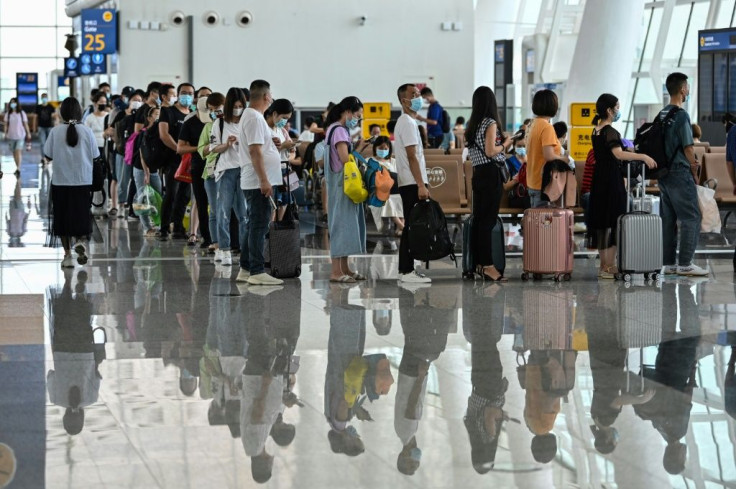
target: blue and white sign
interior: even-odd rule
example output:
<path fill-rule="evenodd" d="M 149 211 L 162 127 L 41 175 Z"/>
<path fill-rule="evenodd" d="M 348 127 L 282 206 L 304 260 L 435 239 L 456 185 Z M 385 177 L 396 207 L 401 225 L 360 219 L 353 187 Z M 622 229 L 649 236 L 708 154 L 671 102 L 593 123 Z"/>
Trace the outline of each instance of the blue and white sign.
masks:
<path fill-rule="evenodd" d="M 83 75 L 107 74 L 107 60 L 105 55 L 101 54 L 94 54 L 84 53 L 79 57 L 80 70 Z"/>
<path fill-rule="evenodd" d="M 736 50 L 736 30 L 722 30 L 718 31 L 700 31 L 698 40 L 699 46 L 699 51 L 717 51 Z"/>
<path fill-rule="evenodd" d="M 81 75 L 79 68 L 79 60 L 76 58 L 64 58 L 64 77 L 77 77 Z"/>
<path fill-rule="evenodd" d="M 87 53 L 112 54 L 117 53 L 117 15 L 115 10 L 109 9 L 83 9 L 81 13 L 82 31 L 82 52 Z"/>

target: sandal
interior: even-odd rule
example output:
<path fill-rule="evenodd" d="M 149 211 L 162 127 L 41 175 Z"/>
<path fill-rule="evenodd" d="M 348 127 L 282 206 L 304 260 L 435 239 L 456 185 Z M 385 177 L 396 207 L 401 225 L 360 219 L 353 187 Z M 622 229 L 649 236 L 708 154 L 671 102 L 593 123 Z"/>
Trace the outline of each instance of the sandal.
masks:
<path fill-rule="evenodd" d="M 358 272 L 356 272 L 351 275 L 351 277 L 356 281 L 364 281 L 368 278 Z"/>
<path fill-rule="evenodd" d="M 330 282 L 333 283 L 356 283 L 356 279 L 355 278 L 348 275 L 344 275 L 337 279 L 330 278 Z"/>
<path fill-rule="evenodd" d="M 190 234 L 187 244 L 189 246 L 194 246 L 196 245 L 198 241 L 198 237 L 194 234 Z"/>
<path fill-rule="evenodd" d="M 114 207 L 113 208 L 112 207 L 108 213 L 108 216 L 111 217 L 116 217 L 118 214 L 118 209 Z"/>
<path fill-rule="evenodd" d="M 476 273 L 481 276 L 481 278 L 485 281 L 495 282 L 500 283 L 505 283 L 509 280 L 501 274 L 492 266 L 488 267 L 478 266 Z M 489 275 L 485 272 L 485 268 L 492 268 L 499 273 L 499 277 L 495 278 Z"/>

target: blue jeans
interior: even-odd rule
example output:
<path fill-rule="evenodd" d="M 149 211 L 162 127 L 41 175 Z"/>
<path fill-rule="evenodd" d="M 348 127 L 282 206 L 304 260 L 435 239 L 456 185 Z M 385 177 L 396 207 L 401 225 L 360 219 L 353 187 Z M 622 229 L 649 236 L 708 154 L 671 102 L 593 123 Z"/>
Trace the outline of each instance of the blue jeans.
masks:
<path fill-rule="evenodd" d="M 144 171 L 131 166 L 130 168 L 133 168 L 133 176 L 137 190 L 136 200 L 145 187 L 145 175 Z M 161 176 L 157 173 L 150 173 L 150 184 L 158 193 L 162 192 Z M 150 216 L 141 216 L 139 217 L 144 233 L 150 230 L 153 226 Z"/>
<path fill-rule="evenodd" d="M 211 240 L 213 244 L 218 244 L 217 221 L 217 184 L 214 178 L 209 178 L 204 181 L 205 191 L 206 191 L 209 204 L 209 227 Z"/>
<path fill-rule="evenodd" d="M 41 148 L 41 152 L 43 156 L 43 153 L 44 147 L 50 133 L 53 128 L 54 127 L 38 127 L 38 132 Z"/>
<path fill-rule="evenodd" d="M 589 208 L 590 192 L 587 192 L 581 195 L 581 207 L 583 208 L 584 212 L 584 221 L 587 227 L 588 223 L 589 213 Z"/>
<path fill-rule="evenodd" d="M 244 232 L 246 225 L 246 203 L 240 188 L 240 176 L 241 172 L 240 168 L 233 168 L 224 171 L 221 177 L 217 182 L 217 231 L 218 243 L 221 250 L 228 252 L 231 248 L 230 223 L 231 211 L 234 211 L 239 223 L 239 230 L 241 246 L 241 252 Z"/>
<path fill-rule="evenodd" d="M 702 218 L 698 203 L 698 198 L 694 180 L 689 168 L 679 167 L 673 167 L 668 175 L 658 180 L 661 196 L 661 214 L 663 229 L 663 262 L 665 266 L 676 264 L 678 222 L 679 220 L 679 257 L 678 264 L 683 267 L 692 264 L 695 251 L 699 241 L 700 226 Z"/>
<path fill-rule="evenodd" d="M 131 178 L 134 167 L 125 163 L 123 155 L 115 154 L 116 168 L 116 173 L 118 180 L 118 201 L 120 204 L 127 203 L 128 192 Z"/>
<path fill-rule="evenodd" d="M 265 242 L 265 237 L 268 231 L 272 213 L 272 208 L 268 198 L 263 195 L 260 189 L 243 191 L 247 205 L 247 215 L 248 215 L 245 235 L 241 241 L 241 250 L 240 265 L 241 269 L 247 270 L 253 275 L 257 275 L 265 272 L 264 259 L 263 253 Z"/>
<path fill-rule="evenodd" d="M 542 202 L 541 195 L 542 197 L 542 192 L 543 191 L 539 190 L 528 189 L 528 193 L 530 200 L 530 204 L 532 208 L 536 207 Z"/>

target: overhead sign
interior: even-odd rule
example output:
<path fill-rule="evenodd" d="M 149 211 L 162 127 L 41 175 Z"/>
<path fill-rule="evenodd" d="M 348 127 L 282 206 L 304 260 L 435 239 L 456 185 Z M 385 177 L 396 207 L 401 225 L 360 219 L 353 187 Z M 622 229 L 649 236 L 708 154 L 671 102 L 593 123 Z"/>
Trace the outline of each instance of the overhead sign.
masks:
<path fill-rule="evenodd" d="M 82 52 L 88 53 L 113 54 L 117 52 L 117 18 L 116 11 L 111 9 L 83 9 L 81 13 L 82 31 Z"/>
<path fill-rule="evenodd" d="M 592 121 L 596 113 L 596 103 L 572 103 L 570 107 L 570 120 L 571 126 L 592 126 L 594 125 Z"/>
<path fill-rule="evenodd" d="M 38 102 L 38 73 L 16 73 L 16 87 L 18 100 L 21 106 L 35 106 Z"/>
<path fill-rule="evenodd" d="M 699 47 L 699 51 L 710 51 L 731 50 L 736 49 L 736 30 L 728 29 L 723 30 L 713 31 L 700 31 L 698 39 Z"/>

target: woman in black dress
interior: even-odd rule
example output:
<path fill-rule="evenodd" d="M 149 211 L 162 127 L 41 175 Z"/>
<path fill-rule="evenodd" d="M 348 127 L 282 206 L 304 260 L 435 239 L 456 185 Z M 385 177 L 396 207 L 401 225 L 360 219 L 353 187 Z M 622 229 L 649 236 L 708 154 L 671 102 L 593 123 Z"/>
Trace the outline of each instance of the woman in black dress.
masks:
<path fill-rule="evenodd" d="M 626 212 L 627 193 L 620 167 L 622 161 L 642 161 L 650 168 L 656 167 L 655 161 L 646 155 L 627 152 L 623 149 L 620 133 L 610 125 L 621 117 L 619 100 L 613 94 L 602 94 L 596 104 L 595 128 L 592 135 L 592 143 L 596 161 L 590 195 L 589 210 L 590 214 L 587 229 L 588 249 L 598 249 L 600 258 L 599 278 L 612 279 L 618 271 L 616 267 L 616 231 L 618 217 Z"/>

